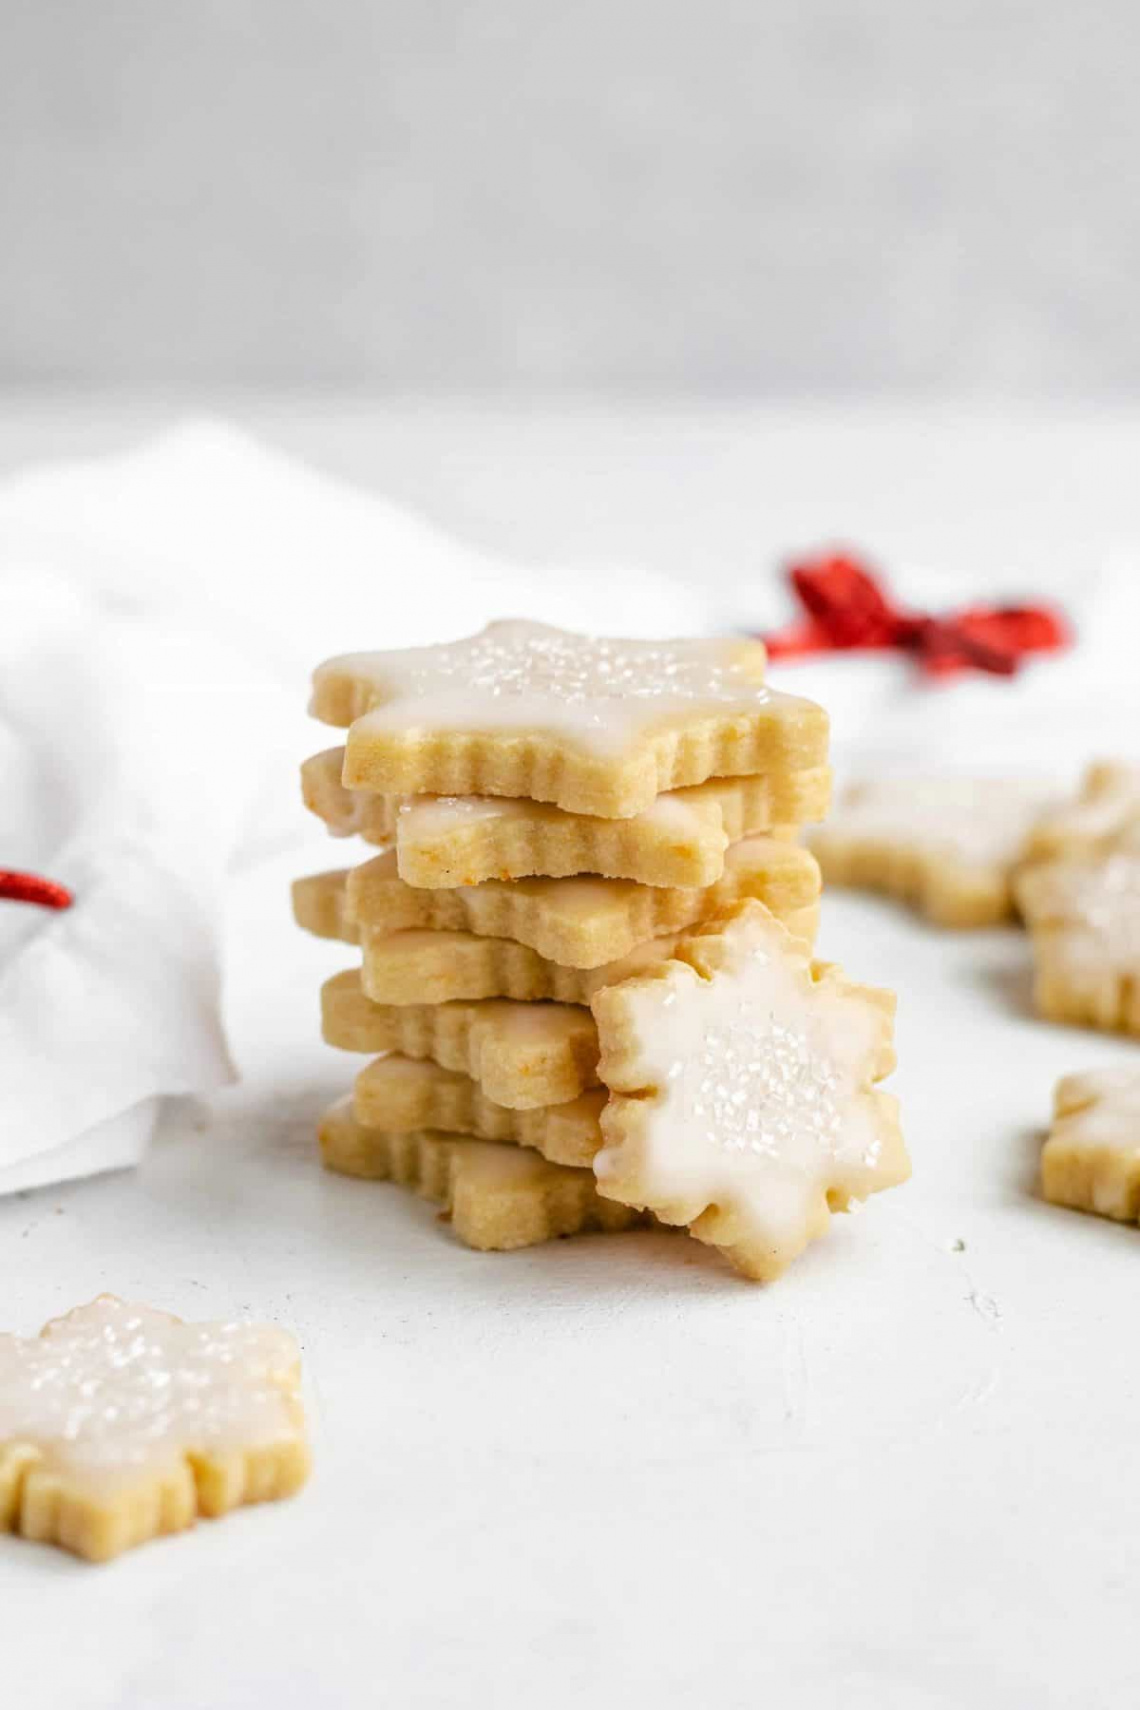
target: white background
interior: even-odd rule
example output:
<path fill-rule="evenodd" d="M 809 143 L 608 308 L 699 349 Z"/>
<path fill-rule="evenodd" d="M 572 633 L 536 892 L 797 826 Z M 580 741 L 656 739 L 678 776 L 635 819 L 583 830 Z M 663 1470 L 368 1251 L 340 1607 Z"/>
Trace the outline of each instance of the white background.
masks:
<path fill-rule="evenodd" d="M 827 896 L 820 949 L 900 993 L 898 1077 L 915 1180 L 844 1220 L 773 1288 L 746 1286 L 701 1247 L 666 1235 L 585 1238 L 507 1257 L 464 1252 L 426 1206 L 395 1189 L 324 1176 L 315 1159 L 313 1120 L 355 1065 L 316 1041 L 316 985 L 345 954 L 292 928 L 285 893 L 290 874 L 335 860 L 316 830 L 230 891 L 227 1009 L 244 1083 L 217 1100 L 171 1109 L 157 1150 L 139 1172 L 0 1202 L 0 1298 L 5 1326 L 31 1332 L 48 1316 L 107 1287 L 197 1317 L 244 1311 L 295 1327 L 302 1340 L 317 1462 L 313 1483 L 296 1502 L 231 1518 L 94 1569 L 16 1540 L 0 1541 L 0 1651 L 6 1695 L 37 1710 L 310 1710 L 311 1706 L 723 1705 L 904 1710 L 1115 1708 L 1134 1697 L 1140 1488 L 1137 1481 L 1136 1232 L 1040 1203 L 1035 1167 L 1053 1080 L 1064 1071 L 1136 1056 L 1134 1044 L 1039 1024 L 1028 1010 L 1028 944 L 1017 931 L 942 936 L 883 902 Z M 875 543 L 893 563 L 909 554 L 1056 585 L 1135 543 L 1134 426 L 856 417 L 797 427 L 784 414 L 532 417 L 264 410 L 271 437 L 403 493 L 433 491 L 499 544 L 526 542 L 537 560 L 643 556 L 704 579 L 723 561 L 723 601 L 740 615 L 738 576 L 831 528 Z M 140 415 L 0 417 L 0 459 L 128 437 Z"/>
<path fill-rule="evenodd" d="M 1140 380 L 1137 57 L 1140 16 L 1132 0 L 759 0 L 584 0 L 553 6 L 510 0 L 112 0 L 0 0 L 0 383 L 327 385 L 361 388 L 587 388 L 757 393 L 914 388 L 927 392 L 1135 396 Z"/>

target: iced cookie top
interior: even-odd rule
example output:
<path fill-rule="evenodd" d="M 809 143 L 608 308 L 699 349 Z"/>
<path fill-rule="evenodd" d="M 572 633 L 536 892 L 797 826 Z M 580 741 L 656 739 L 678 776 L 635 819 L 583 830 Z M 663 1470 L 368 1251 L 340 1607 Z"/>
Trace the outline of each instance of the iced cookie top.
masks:
<path fill-rule="evenodd" d="M 1130 969 L 1140 965 L 1140 848 L 1135 853 L 1122 848 L 1102 858 L 1060 860 L 1029 868 L 1018 881 L 1018 899 L 1030 928 L 1046 927 L 1067 934 L 1070 951 L 1081 949 L 1110 967 Z"/>
<path fill-rule="evenodd" d="M 1062 1135 L 1069 1144 L 1092 1148 L 1107 1146 L 1140 1153 L 1140 1070 L 1126 1066 L 1116 1066 L 1066 1076 L 1057 1085 L 1054 1097 L 1055 1124 L 1053 1135 Z"/>
<path fill-rule="evenodd" d="M 38 1337 L 0 1336 L 0 1444 L 33 1444 L 51 1465 L 78 1479 L 113 1487 L 170 1465 L 190 1453 L 247 1449 L 294 1438 L 299 1430 L 295 1397 L 298 1361 L 297 1345 L 287 1331 L 243 1323 L 185 1323 L 162 1312 L 103 1296 L 50 1323 Z"/>
<path fill-rule="evenodd" d="M 888 995 L 850 986 L 833 970 L 815 973 L 806 954 L 760 904 L 744 903 L 723 923 L 687 940 L 660 974 L 607 989 L 593 1000 L 602 1051 L 601 1078 L 618 1096 L 602 1114 L 605 1147 L 594 1164 L 602 1191 L 695 1227 L 693 1232 L 724 1247 L 749 1275 L 774 1275 L 826 1222 L 827 1210 L 903 1179 L 907 1169 L 891 1101 L 871 1087 L 894 1063 L 890 1043 L 892 1001 Z"/>
<path fill-rule="evenodd" d="M 972 778 L 949 774 L 931 777 L 888 777 L 851 786 L 841 797 L 826 828 L 826 838 L 854 843 L 885 842 L 942 855 L 965 866 L 1007 865 L 1017 860 L 1038 817 L 1055 799 L 1056 792 L 1042 783 L 1024 779 Z"/>
<path fill-rule="evenodd" d="M 311 711 L 326 722 L 349 726 L 343 783 L 390 794 L 513 797 L 553 802 L 571 812 L 623 819 L 643 811 L 659 792 L 702 782 L 712 776 L 784 772 L 825 763 L 828 724 L 820 708 L 764 687 L 764 647 L 744 639 L 619 640 L 574 634 L 523 620 L 508 620 L 461 641 L 402 651 L 346 655 L 326 662 L 314 675 Z"/>
<path fill-rule="evenodd" d="M 372 693 L 371 728 L 466 730 L 472 732 L 551 732 L 574 738 L 602 752 L 620 750 L 628 734 L 671 714 L 703 709 L 751 709 L 771 698 L 762 680 L 766 657 L 760 644 L 733 640 L 622 640 L 575 634 L 524 619 L 494 622 L 477 635 L 451 643 L 413 649 L 342 656 L 319 667 L 315 677 L 315 699 L 325 678 L 349 675 Z"/>
<path fill-rule="evenodd" d="M 1034 829 L 1030 853 L 1040 857 L 1074 855 L 1107 851 L 1113 848 L 1140 849 L 1140 768 L 1116 762 L 1100 762 L 1089 767 L 1076 800 L 1055 806 L 1039 820 Z"/>

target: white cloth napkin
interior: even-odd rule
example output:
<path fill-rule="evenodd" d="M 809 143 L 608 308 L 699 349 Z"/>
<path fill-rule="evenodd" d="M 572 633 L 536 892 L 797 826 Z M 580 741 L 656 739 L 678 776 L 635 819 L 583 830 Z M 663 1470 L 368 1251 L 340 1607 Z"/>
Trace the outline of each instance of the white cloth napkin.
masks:
<path fill-rule="evenodd" d="M 309 670 L 325 653 L 457 637 L 497 615 L 527 615 L 576 627 L 646 635 L 695 632 L 706 626 L 703 600 L 647 572 L 540 574 L 480 554 L 394 506 L 338 485 L 218 425 L 181 427 L 123 457 L 26 472 L 0 489 L 0 865 L 42 872 L 72 887 L 77 904 L 62 913 L 0 901 L 0 1193 L 134 1163 L 146 1149 L 163 1095 L 205 1092 L 234 1078 L 219 1011 L 219 905 L 227 870 L 295 833 L 301 820 L 295 769 L 315 743 L 304 715 Z"/>

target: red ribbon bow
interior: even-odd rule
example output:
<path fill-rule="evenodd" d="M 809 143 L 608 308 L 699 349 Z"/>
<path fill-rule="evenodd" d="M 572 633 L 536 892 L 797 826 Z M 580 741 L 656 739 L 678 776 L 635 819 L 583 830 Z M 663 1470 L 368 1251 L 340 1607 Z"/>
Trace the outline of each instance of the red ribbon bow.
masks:
<path fill-rule="evenodd" d="M 11 900 L 31 903 L 56 909 L 67 909 L 74 900 L 71 892 L 63 885 L 39 876 L 19 871 L 0 869 L 0 900 Z"/>
<path fill-rule="evenodd" d="M 835 651 L 895 649 L 913 654 L 927 675 L 946 676 L 968 668 L 1012 677 L 1028 654 L 1059 649 L 1070 642 L 1069 626 L 1059 612 L 1045 605 L 971 606 L 945 616 L 908 612 L 896 607 L 874 573 L 857 559 L 842 553 L 790 565 L 787 578 L 807 617 L 787 629 L 763 638 L 773 660 Z"/>

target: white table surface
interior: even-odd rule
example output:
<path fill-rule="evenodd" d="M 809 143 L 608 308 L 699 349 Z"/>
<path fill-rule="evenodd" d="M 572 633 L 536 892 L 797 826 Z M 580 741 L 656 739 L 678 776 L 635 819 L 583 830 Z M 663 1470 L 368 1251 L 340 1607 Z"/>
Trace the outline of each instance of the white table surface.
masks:
<path fill-rule="evenodd" d="M 200 1318 L 244 1312 L 293 1326 L 303 1344 L 317 1471 L 302 1497 L 145 1548 L 100 1571 L 16 1540 L 0 1541 L 0 1703 L 37 1710 L 306 1710 L 315 1706 L 787 1705 L 854 1710 L 1118 1706 L 1135 1696 L 1135 1608 L 1140 1559 L 1139 1233 L 1041 1204 L 1033 1185 L 1041 1129 L 1057 1074 L 1134 1055 L 1135 1045 L 1037 1023 L 1028 1010 L 1028 945 L 1017 931 L 943 936 L 884 903 L 835 893 L 826 899 L 821 950 L 900 994 L 898 1075 L 914 1181 L 844 1220 L 772 1288 L 746 1286 L 699 1245 L 661 1234 L 581 1238 L 511 1256 L 479 1256 L 458 1247 L 429 1206 L 396 1189 L 323 1175 L 313 1148 L 315 1114 L 346 1083 L 353 1064 L 316 1040 L 316 985 L 345 955 L 291 928 L 287 878 L 330 856 L 314 831 L 274 865 L 232 881 L 227 1010 L 244 1081 L 223 1097 L 173 1108 L 143 1169 L 0 1202 L 0 1297 L 4 1327 L 25 1331 L 104 1288 Z M 839 415 L 790 422 L 775 411 L 648 414 L 244 406 L 245 416 L 278 442 L 418 503 L 485 540 L 544 560 L 644 556 L 684 573 L 741 578 L 773 539 L 794 546 L 838 530 L 920 557 L 930 539 L 998 568 L 1014 548 L 1047 575 L 1069 555 L 1136 541 L 1135 424 Z M 119 445 L 159 417 L 154 405 L 0 410 L 0 469 L 27 456 Z"/>

